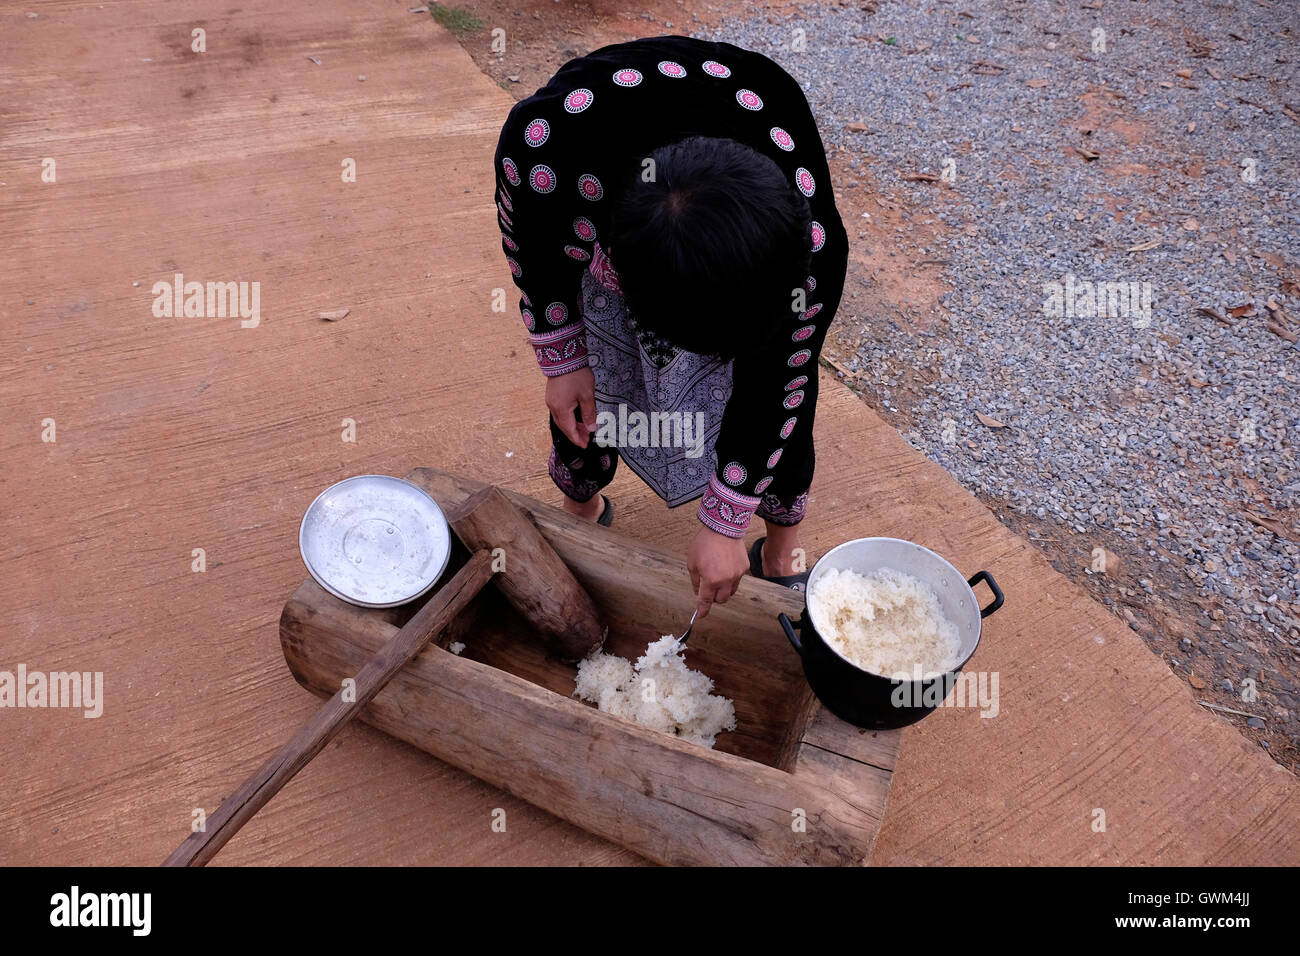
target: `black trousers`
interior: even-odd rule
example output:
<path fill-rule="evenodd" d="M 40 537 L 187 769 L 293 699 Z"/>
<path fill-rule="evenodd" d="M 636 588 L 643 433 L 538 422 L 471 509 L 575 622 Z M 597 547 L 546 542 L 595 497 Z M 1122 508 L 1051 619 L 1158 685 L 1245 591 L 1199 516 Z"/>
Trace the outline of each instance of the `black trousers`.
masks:
<path fill-rule="evenodd" d="M 552 448 L 548 463 L 548 470 L 556 486 L 570 499 L 579 502 L 588 502 L 614 479 L 617 468 L 619 456 L 616 446 L 599 446 L 593 435 L 586 448 L 577 447 L 562 431 L 551 416 L 549 420 Z M 755 511 L 756 516 L 773 524 L 791 526 L 804 519 L 808 494 L 815 468 L 815 452 L 810 421 L 807 427 L 797 431 L 804 436 L 802 441 L 793 436 L 782 457 L 781 467 L 773 476 L 773 480 Z M 581 424 L 581 417 L 575 412 L 576 417 Z"/>

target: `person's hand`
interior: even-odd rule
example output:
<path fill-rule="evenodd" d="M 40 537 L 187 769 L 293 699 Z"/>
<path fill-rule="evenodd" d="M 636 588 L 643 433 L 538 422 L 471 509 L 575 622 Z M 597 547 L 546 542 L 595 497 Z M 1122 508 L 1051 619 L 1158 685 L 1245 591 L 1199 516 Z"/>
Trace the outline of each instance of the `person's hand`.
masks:
<path fill-rule="evenodd" d="M 697 611 L 700 618 L 705 617 L 714 603 L 726 603 L 737 590 L 740 580 L 749 569 L 749 560 L 742 540 L 722 535 L 706 527 L 698 532 L 688 550 L 687 565 L 697 597 Z"/>
<path fill-rule="evenodd" d="M 590 434 L 596 431 L 596 420 L 597 416 L 594 392 L 595 388 L 594 375 L 589 367 L 583 367 L 565 374 L 547 378 L 545 398 L 548 409 L 560 430 L 578 447 L 587 448 Z M 582 421 L 575 420 L 575 408 L 579 409 Z"/>

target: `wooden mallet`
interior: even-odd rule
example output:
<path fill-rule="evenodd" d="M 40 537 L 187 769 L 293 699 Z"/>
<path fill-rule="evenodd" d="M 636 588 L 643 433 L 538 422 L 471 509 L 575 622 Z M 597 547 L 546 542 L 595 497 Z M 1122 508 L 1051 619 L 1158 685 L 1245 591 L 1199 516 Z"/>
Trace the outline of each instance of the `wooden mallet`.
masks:
<path fill-rule="evenodd" d="M 222 846 L 302 768 L 465 608 L 494 575 L 494 563 L 506 569 L 495 573 L 500 590 L 516 609 L 539 628 L 559 654 L 582 656 L 602 643 L 606 632 L 593 601 L 538 530 L 495 486 L 489 486 L 471 497 L 448 521 L 472 552 L 468 562 L 360 669 L 346 695 L 343 687 L 273 756 L 216 809 L 202 832 L 193 832 L 164 862 L 164 866 L 201 866 L 211 860 Z"/>

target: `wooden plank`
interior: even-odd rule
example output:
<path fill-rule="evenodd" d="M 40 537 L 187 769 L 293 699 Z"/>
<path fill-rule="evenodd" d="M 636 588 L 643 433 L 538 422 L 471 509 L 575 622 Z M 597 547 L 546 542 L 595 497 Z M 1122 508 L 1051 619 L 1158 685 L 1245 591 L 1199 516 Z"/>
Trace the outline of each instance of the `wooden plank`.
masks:
<path fill-rule="evenodd" d="M 404 626 L 394 629 L 391 637 L 352 676 L 352 687 L 344 687 L 344 681 L 310 720 L 249 779 L 221 804 L 203 830 L 193 831 L 165 861 L 164 866 L 201 866 L 207 863 L 249 819 L 318 754 L 380 691 L 396 673 L 426 647 L 432 637 L 449 624 L 493 576 L 491 554 L 486 551 L 477 551 L 451 581 L 428 598 Z"/>
<path fill-rule="evenodd" d="M 801 742 L 814 746 L 823 751 L 835 753 L 857 762 L 892 772 L 897 762 L 903 729 L 883 730 L 867 730 L 844 722 L 819 705 L 805 728 Z"/>
<path fill-rule="evenodd" d="M 493 667 L 431 647 L 398 674 L 362 713 L 363 720 L 536 805 L 660 863 L 745 865 L 856 864 L 864 860 L 884 807 L 872 808 L 870 792 L 851 800 L 810 780 L 729 754 L 712 751 L 595 710 Z M 376 617 L 359 629 L 353 616 L 337 614 L 337 601 L 313 602 L 317 594 L 305 583 L 286 606 L 281 625 L 282 646 L 293 675 L 315 694 L 327 694 L 395 631 L 392 625 Z M 807 816 L 803 833 L 791 825 L 797 812 Z"/>

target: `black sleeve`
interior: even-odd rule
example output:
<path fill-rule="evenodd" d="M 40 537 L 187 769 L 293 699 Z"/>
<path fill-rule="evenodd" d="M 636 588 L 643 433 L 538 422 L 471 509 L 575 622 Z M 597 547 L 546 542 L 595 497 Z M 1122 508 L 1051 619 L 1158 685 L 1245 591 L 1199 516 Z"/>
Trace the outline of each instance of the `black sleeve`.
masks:
<path fill-rule="evenodd" d="M 808 198 L 813 219 L 812 264 L 805 286 L 804 310 L 795 312 L 793 290 L 782 305 L 790 319 L 765 350 L 738 358 L 733 367 L 733 386 L 716 443 L 717 470 L 701 503 L 700 518 L 708 527 L 733 537 L 743 536 L 764 492 L 783 474 L 798 471 L 805 463 L 785 458 L 786 448 L 809 449 L 818 389 L 818 358 L 842 293 L 848 258 L 848 237 L 835 203 L 829 168 L 814 117 L 796 80 L 783 71 L 767 81 L 780 87 L 785 108 L 782 127 L 793 147 L 773 156 L 791 176 L 792 183 Z"/>

